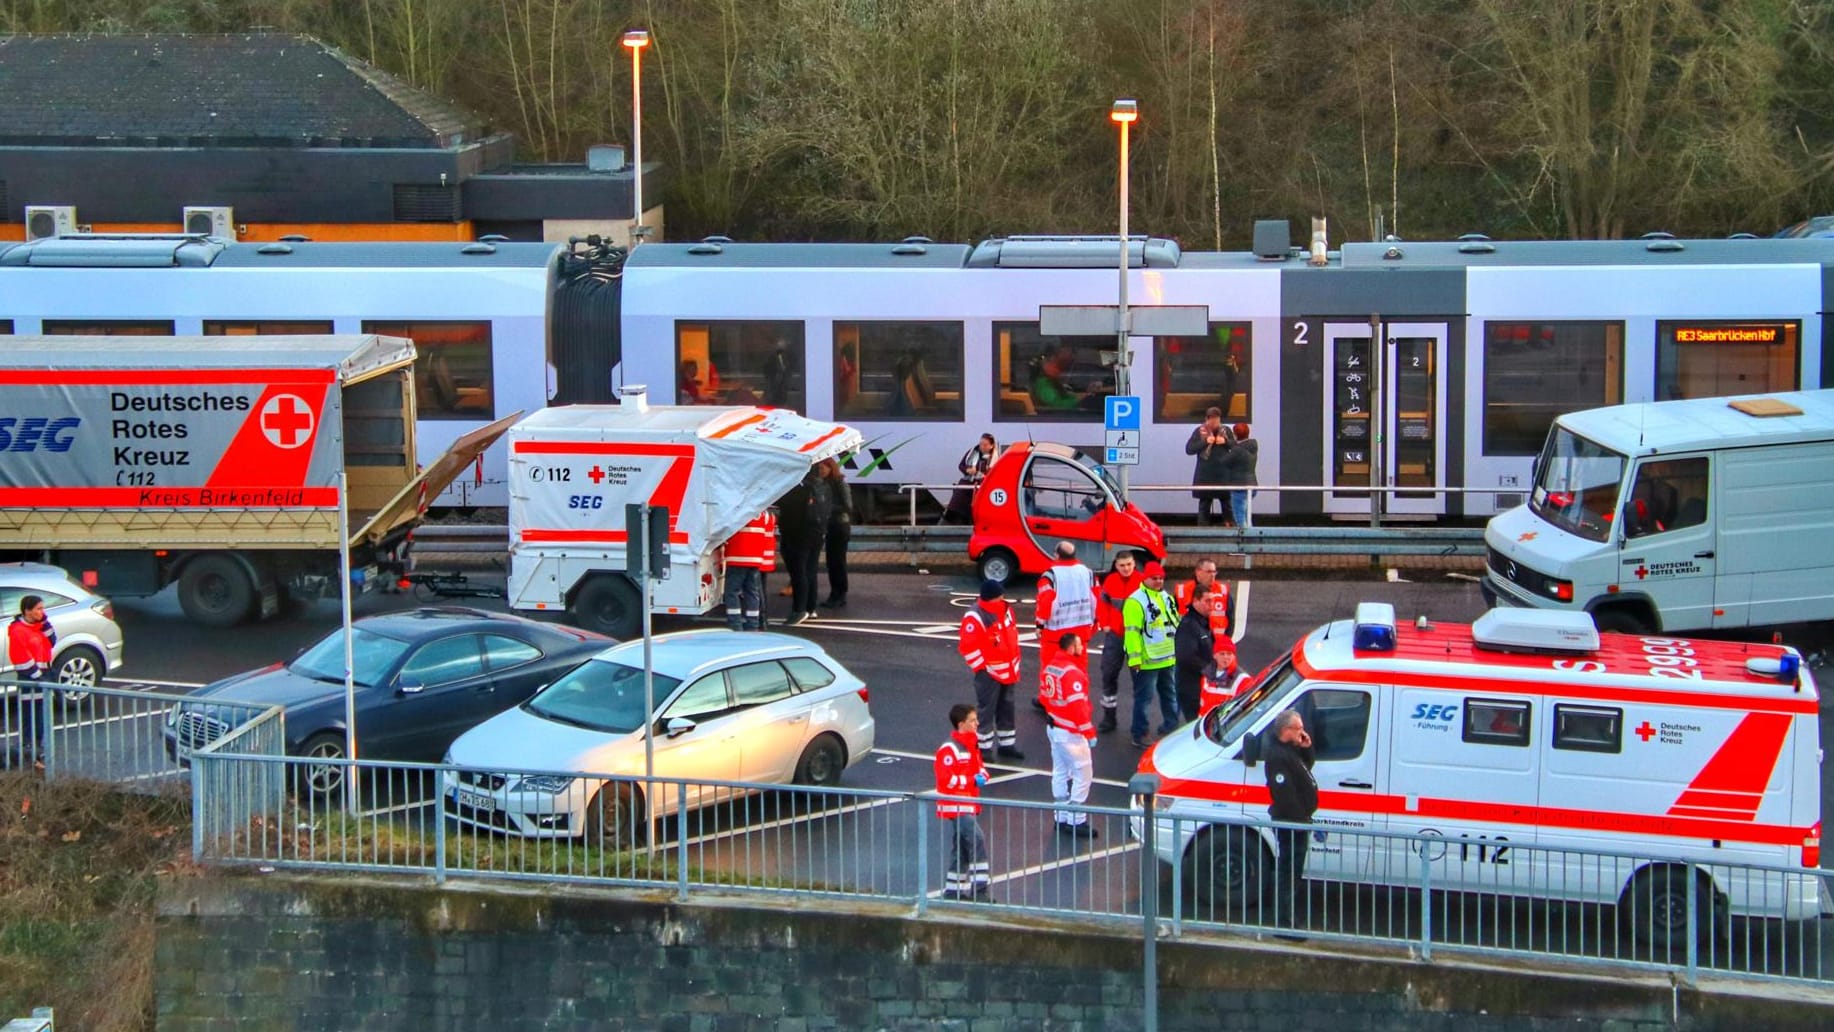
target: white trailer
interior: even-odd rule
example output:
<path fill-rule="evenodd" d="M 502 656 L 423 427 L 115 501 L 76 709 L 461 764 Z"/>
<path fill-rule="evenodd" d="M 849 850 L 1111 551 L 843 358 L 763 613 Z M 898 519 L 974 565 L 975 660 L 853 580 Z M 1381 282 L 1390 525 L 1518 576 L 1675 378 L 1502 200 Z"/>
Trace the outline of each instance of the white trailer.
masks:
<path fill-rule="evenodd" d="M 508 592 L 511 608 L 542 611 L 566 610 L 577 625 L 622 638 L 637 633 L 642 616 L 641 589 L 627 572 L 626 504 L 661 506 L 669 511 L 669 568 L 652 590 L 651 613 L 700 615 L 720 604 L 724 588 L 723 545 L 733 534 L 798 483 L 815 463 L 859 448 L 861 435 L 851 427 L 806 419 L 789 410 L 750 407 L 650 406 L 639 389 L 628 389 L 620 405 L 568 406 L 540 410 L 510 429 L 510 569 Z"/>

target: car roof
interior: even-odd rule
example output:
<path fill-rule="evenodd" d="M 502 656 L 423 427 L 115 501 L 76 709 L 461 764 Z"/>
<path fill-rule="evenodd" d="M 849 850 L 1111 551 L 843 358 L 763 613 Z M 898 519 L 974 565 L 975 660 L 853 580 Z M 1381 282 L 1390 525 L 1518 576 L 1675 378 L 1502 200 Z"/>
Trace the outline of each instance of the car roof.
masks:
<path fill-rule="evenodd" d="M 63 568 L 54 565 L 29 561 L 0 563 L 0 585 L 56 590 L 61 594 L 72 594 L 81 597 L 92 593 L 75 581 Z"/>
<path fill-rule="evenodd" d="M 827 659 L 825 651 L 816 644 L 784 634 L 704 629 L 654 636 L 651 640 L 652 669 L 657 673 L 686 682 L 706 672 L 752 661 L 798 657 Z M 639 639 L 625 642 L 601 652 L 596 658 L 641 668 L 643 664 L 643 642 Z"/>
<path fill-rule="evenodd" d="M 367 616 L 355 621 L 355 626 L 375 633 L 410 641 L 419 641 L 465 631 L 501 631 L 520 628 L 529 633 L 545 636 L 568 636 L 567 630 L 510 614 L 501 614 L 463 606 L 438 606 Z"/>

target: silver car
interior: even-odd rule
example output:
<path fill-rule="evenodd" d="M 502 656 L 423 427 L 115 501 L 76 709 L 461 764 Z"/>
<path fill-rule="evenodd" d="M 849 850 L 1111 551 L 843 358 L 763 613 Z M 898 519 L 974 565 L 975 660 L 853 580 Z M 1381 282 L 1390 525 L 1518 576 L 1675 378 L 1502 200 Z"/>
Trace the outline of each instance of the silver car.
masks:
<path fill-rule="evenodd" d="M 687 780 L 685 800 L 689 810 L 731 798 L 743 790 L 700 782 L 831 785 L 873 748 L 875 731 L 866 685 L 813 643 L 786 635 L 722 631 L 691 631 L 652 638 L 652 709 L 646 718 L 642 641 L 620 644 L 587 661 L 523 703 L 466 732 L 454 742 L 444 761 L 463 769 L 446 772 L 443 789 L 448 815 L 467 823 L 530 837 L 586 839 L 599 845 L 623 839 L 623 832 L 681 808 L 677 788 L 660 789 L 652 813 L 640 781 L 610 781 L 603 775 L 641 779 L 645 773 L 644 726 L 652 725 L 655 776 Z"/>
<path fill-rule="evenodd" d="M 123 663 L 123 636 L 110 601 L 85 589 L 60 567 L 34 562 L 0 563 L 0 618 L 8 622 L 18 615 L 21 598 L 36 594 L 44 599 L 48 620 L 57 634 L 50 681 L 76 687 L 93 687 L 118 670 Z M 75 703 L 87 697 L 87 693 L 72 692 L 65 694 L 65 701 Z M 0 669 L 10 672 L 13 668 L 4 653 L 0 653 Z"/>

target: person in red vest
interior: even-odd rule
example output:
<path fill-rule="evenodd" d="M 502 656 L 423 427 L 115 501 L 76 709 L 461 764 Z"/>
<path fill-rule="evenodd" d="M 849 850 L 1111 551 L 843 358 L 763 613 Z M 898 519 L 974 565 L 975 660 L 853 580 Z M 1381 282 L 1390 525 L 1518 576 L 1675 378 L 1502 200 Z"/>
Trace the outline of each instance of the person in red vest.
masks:
<path fill-rule="evenodd" d="M 988 580 L 983 583 L 977 604 L 965 615 L 960 626 L 958 650 L 972 672 L 979 714 L 979 748 L 991 760 L 997 740 L 999 758 L 1023 760 L 1025 755 L 1017 748 L 1015 718 L 1012 691 L 1019 679 L 1020 661 L 1017 626 L 1011 606 L 1004 598 L 1004 588 L 998 581 Z"/>
<path fill-rule="evenodd" d="M 1079 655 L 1086 654 L 1087 644 L 1094 632 L 1098 594 L 1093 571 L 1077 560 L 1075 543 L 1068 541 L 1058 541 L 1053 564 L 1040 577 L 1036 591 L 1035 623 L 1038 633 L 1041 669 L 1054 663 L 1058 649 L 1058 642 L 1064 632 L 1074 633 L 1083 642 L 1085 649 Z"/>
<path fill-rule="evenodd" d="M 728 628 L 735 631 L 763 629 L 763 576 L 773 570 L 775 565 L 777 520 L 774 510 L 768 508 L 729 538 L 725 548 L 726 567 L 724 601 Z"/>
<path fill-rule="evenodd" d="M 1066 807 L 1086 804 L 1092 779 L 1092 749 L 1096 736 L 1083 657 L 1085 648 L 1082 638 L 1071 631 L 1059 634 L 1054 662 L 1041 674 L 1042 694 L 1049 723 L 1047 731 L 1052 753 L 1052 792 L 1059 809 L 1054 813 L 1057 833 L 1084 838 L 1098 837 L 1099 831 L 1088 822 L 1088 813 Z"/>
<path fill-rule="evenodd" d="M 966 704 L 956 704 L 948 713 L 952 734 L 940 747 L 934 760 L 938 817 L 947 822 L 951 860 L 946 876 L 943 898 L 953 900 L 977 900 L 989 902 L 990 872 L 986 839 L 977 821 L 979 790 L 989 780 L 980 755 L 977 709 Z"/>
<path fill-rule="evenodd" d="M 1111 733 L 1117 726 L 1117 711 L 1120 672 L 1125 665 L 1124 632 L 1121 611 L 1123 601 L 1141 586 L 1143 578 L 1137 569 L 1137 560 L 1133 552 L 1121 552 L 1114 558 L 1110 571 L 1102 581 L 1098 595 L 1096 624 L 1100 632 L 1099 638 L 1103 652 L 1100 672 L 1102 717 L 1097 730 Z"/>
<path fill-rule="evenodd" d="M 1198 598 L 1197 588 L 1202 585 L 1207 593 L 1203 596 L 1204 608 L 1209 617 L 1211 630 L 1216 640 L 1215 651 L 1220 662 L 1226 651 L 1232 659 L 1235 652 L 1232 631 L 1230 596 L 1227 583 L 1218 579 L 1217 561 L 1209 557 L 1202 557 L 1196 564 L 1193 580 L 1181 582 L 1175 587 L 1174 596 L 1178 613 L 1182 615 L 1189 610 L 1194 599 Z"/>
<path fill-rule="evenodd" d="M 17 703 L 13 723 L 19 735 L 15 764 L 21 768 L 39 761 L 42 708 L 46 694 L 40 683 L 49 677 L 55 654 L 56 633 L 46 616 L 46 606 L 41 596 L 28 594 L 21 597 L 18 614 L 8 626 L 7 659 L 18 687 L 15 696 Z"/>

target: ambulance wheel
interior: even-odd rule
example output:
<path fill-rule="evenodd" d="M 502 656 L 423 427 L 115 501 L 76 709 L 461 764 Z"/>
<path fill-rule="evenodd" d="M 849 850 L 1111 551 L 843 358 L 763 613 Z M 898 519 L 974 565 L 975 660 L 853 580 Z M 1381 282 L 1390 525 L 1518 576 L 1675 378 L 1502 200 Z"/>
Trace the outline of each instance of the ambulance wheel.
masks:
<path fill-rule="evenodd" d="M 1646 621 L 1634 610 L 1620 605 L 1597 610 L 1593 615 L 1595 626 L 1598 631 L 1631 634 L 1645 634 L 1651 630 Z"/>
<path fill-rule="evenodd" d="M 979 559 L 979 571 L 981 579 L 995 581 L 1005 585 L 1019 572 L 1019 565 L 1013 553 L 1003 548 L 996 547 L 986 550 Z"/>
<path fill-rule="evenodd" d="M 1202 920 L 1236 922 L 1253 920 L 1260 912 L 1271 881 L 1273 860 L 1260 836 L 1251 829 L 1231 826 L 1216 826 L 1204 830 L 1195 837 L 1186 856 L 1186 868 L 1192 893 L 1199 908 L 1194 916 Z"/>
<path fill-rule="evenodd" d="M 248 569 L 234 558 L 220 554 L 210 554 L 197 557 L 187 564 L 177 583 L 180 606 L 189 620 L 206 626 L 229 627 L 241 623 L 251 614 L 256 598 L 256 589 Z"/>
<path fill-rule="evenodd" d="M 1657 959 L 1685 952 L 1687 940 L 1690 871 L 1684 867 L 1652 865 L 1638 872 L 1620 898 L 1618 911 L 1638 943 L 1654 951 Z M 1709 878 L 1703 872 L 1694 874 L 1693 900 L 1697 941 L 1704 944 L 1719 930 L 1718 925 L 1725 917 L 1725 910 Z"/>
<path fill-rule="evenodd" d="M 638 634 L 641 627 L 641 597 L 637 588 L 624 575 L 601 573 L 590 576 L 577 592 L 572 607 L 574 617 L 582 628 L 620 639 L 628 639 Z"/>

